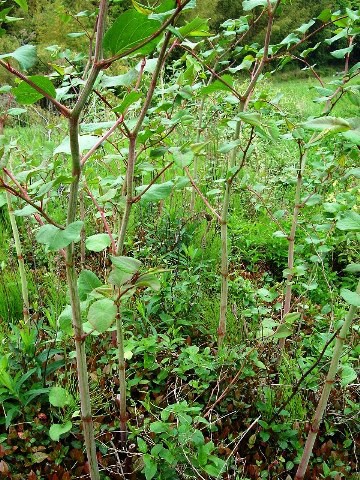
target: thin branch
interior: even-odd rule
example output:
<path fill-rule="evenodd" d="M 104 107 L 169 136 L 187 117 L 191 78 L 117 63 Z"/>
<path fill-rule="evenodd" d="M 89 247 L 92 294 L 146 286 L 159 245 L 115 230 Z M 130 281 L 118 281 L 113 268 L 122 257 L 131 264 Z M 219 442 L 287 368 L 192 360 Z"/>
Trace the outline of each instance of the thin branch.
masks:
<path fill-rule="evenodd" d="M 82 167 L 89 158 L 105 140 L 109 137 L 124 120 L 124 118 L 122 114 L 117 120 L 113 126 L 100 138 L 97 142 L 82 158 L 80 163 Z"/>
<path fill-rule="evenodd" d="M 150 184 L 146 186 L 146 187 L 140 194 L 135 197 L 132 198 L 132 203 L 137 203 L 141 198 L 151 187 L 151 186 L 155 184 L 157 180 L 161 177 L 164 172 L 173 165 L 174 162 L 171 162 L 163 168 L 155 177 L 151 182 Z"/>
<path fill-rule="evenodd" d="M 10 72 L 12 74 L 22 80 L 39 93 L 49 100 L 60 112 L 64 117 L 69 118 L 71 113 L 69 109 L 59 102 L 54 98 L 35 83 L 13 67 L 8 63 L 0 59 L 0 65 Z"/>
<path fill-rule="evenodd" d="M 3 188 L 16 197 L 21 199 L 34 208 L 39 212 L 41 216 L 47 220 L 47 222 L 57 227 L 58 228 L 63 230 L 65 227 L 61 225 L 56 222 L 44 212 L 42 208 L 37 205 L 31 200 L 27 198 L 21 193 L 17 191 L 1 179 L 0 180 L 0 189 Z"/>
<path fill-rule="evenodd" d="M 323 357 L 329 345 L 331 344 L 338 334 L 341 328 L 340 326 L 334 333 L 331 337 L 326 343 L 319 356 L 312 366 L 305 372 L 302 375 L 298 381 L 295 385 L 289 398 L 284 401 L 274 414 L 268 423 L 271 424 L 282 410 L 285 408 L 294 397 L 300 389 L 301 385 L 305 379 L 318 365 Z"/>
<path fill-rule="evenodd" d="M 204 203 L 213 214 L 220 224 L 222 221 L 222 219 L 218 212 L 214 209 L 206 198 L 200 190 L 198 186 L 196 184 L 189 171 L 188 167 L 185 167 L 184 169 L 193 187 L 196 191 Z"/>

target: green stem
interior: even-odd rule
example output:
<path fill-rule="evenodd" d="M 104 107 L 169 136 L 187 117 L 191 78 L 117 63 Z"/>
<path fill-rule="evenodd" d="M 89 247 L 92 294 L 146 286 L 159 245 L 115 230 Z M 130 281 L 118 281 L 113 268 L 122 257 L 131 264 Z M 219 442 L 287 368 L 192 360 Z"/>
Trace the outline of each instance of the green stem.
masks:
<path fill-rule="evenodd" d="M 26 275 L 24 259 L 22 253 L 22 248 L 20 240 L 19 232 L 14 213 L 12 205 L 12 201 L 10 193 L 5 189 L 8 209 L 9 215 L 15 246 L 18 262 L 18 264 L 21 282 L 21 286 L 23 305 L 23 318 L 26 325 L 28 323 L 30 318 L 29 313 L 29 299 L 27 278 Z"/>
<path fill-rule="evenodd" d="M 358 307 L 352 305 L 349 309 L 342 327 L 339 334 L 336 338 L 333 355 L 326 380 L 323 389 L 322 394 L 317 407 L 306 442 L 301 460 L 298 469 L 296 473 L 295 480 L 300 480 L 304 478 L 312 451 L 327 404 L 335 379 L 338 368 L 340 358 L 343 348 L 346 336 L 349 330 L 351 324 L 356 314 Z M 356 292 L 360 295 L 360 282 L 359 280 Z"/>
<path fill-rule="evenodd" d="M 125 238 L 128 227 L 131 212 L 134 201 L 133 194 L 134 172 L 136 157 L 136 140 L 151 102 L 163 64 L 166 52 L 171 36 L 171 32 L 168 32 L 165 36 L 164 42 L 159 55 L 146 98 L 135 126 L 129 137 L 128 162 L 126 174 L 126 201 L 124 213 L 120 225 L 118 236 L 117 256 L 123 254 Z"/>
<path fill-rule="evenodd" d="M 293 274 L 294 262 L 295 239 L 298 222 L 299 213 L 302 206 L 300 200 L 303 177 L 306 161 L 306 156 L 301 151 L 300 158 L 300 162 L 298 170 L 294 204 L 293 215 L 290 233 L 288 237 L 289 246 L 288 247 L 288 266 L 287 264 L 288 273 L 286 279 L 286 285 L 284 302 L 283 313 L 283 318 L 289 313 L 291 308 L 292 288 L 294 273 Z M 279 354 L 284 347 L 286 339 L 282 337 L 279 341 Z"/>
<path fill-rule="evenodd" d="M 122 447 L 125 448 L 127 435 L 126 420 L 127 422 L 126 407 L 126 381 L 125 368 L 124 345 L 124 335 L 120 309 L 120 299 L 117 305 L 118 310 L 116 320 L 117 339 L 118 353 L 119 382 L 119 390 L 120 396 L 119 400 L 120 420 L 120 435 Z"/>
<path fill-rule="evenodd" d="M 84 439 L 89 465 L 89 471 L 91 480 L 100 480 L 100 477 L 96 454 L 96 449 L 92 417 L 87 365 L 83 330 L 75 264 L 74 243 L 71 243 L 66 249 L 66 273 L 72 313 L 72 322 L 74 330 L 74 335 L 76 354 L 77 369 Z M 72 182 L 70 188 L 69 200 L 67 218 L 67 226 L 75 221 L 77 208 L 78 194 L 81 171 L 80 160 L 79 137 L 79 123 L 78 118 L 70 118 L 69 125 L 70 142 L 72 163 Z"/>

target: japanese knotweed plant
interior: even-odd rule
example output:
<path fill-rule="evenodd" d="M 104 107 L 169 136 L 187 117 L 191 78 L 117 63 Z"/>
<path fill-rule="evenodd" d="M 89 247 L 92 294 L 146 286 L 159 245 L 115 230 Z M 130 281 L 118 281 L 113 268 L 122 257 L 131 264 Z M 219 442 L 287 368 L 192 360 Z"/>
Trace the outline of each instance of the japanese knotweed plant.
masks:
<path fill-rule="evenodd" d="M 131 206 L 134 202 L 133 193 L 133 172 L 137 136 L 150 105 L 152 96 L 171 36 L 171 27 L 178 15 L 191 0 L 177 1 L 163 1 L 155 11 L 150 11 L 139 6 L 122 14 L 105 33 L 108 4 L 107 0 L 100 0 L 94 36 L 91 40 L 91 52 L 82 87 L 79 93 L 73 100 L 73 107 L 69 108 L 56 98 L 56 89 L 48 77 L 39 75 L 27 76 L 9 62 L 16 59 L 23 71 L 29 70 L 36 64 L 36 48 L 32 45 L 25 45 L 10 53 L 0 55 L 0 65 L 22 82 L 13 91 L 17 101 L 24 104 L 31 104 L 44 97 L 51 103 L 68 122 L 68 138 L 55 152 L 69 154 L 71 161 L 70 187 L 66 221 L 65 225 L 60 225 L 47 215 L 42 203 L 29 198 L 16 188 L 11 187 L 2 181 L 1 186 L 7 190 L 14 193 L 28 203 L 48 222 L 40 228 L 36 239 L 51 251 L 65 250 L 66 277 L 70 300 L 71 316 L 76 352 L 77 367 L 84 438 L 88 458 L 90 478 L 96 480 L 100 478 L 94 435 L 89 391 L 85 345 L 86 335 L 83 328 L 80 299 L 76 268 L 75 245 L 80 239 L 83 223 L 77 219 L 80 182 L 85 163 L 111 132 L 98 139 L 89 147 L 89 137 L 79 136 L 80 126 L 83 120 L 84 109 L 92 94 L 100 73 L 116 61 L 135 53 L 145 55 L 154 49 L 165 34 L 155 74 L 135 126 L 130 129 L 124 126 L 129 143 L 129 149 L 126 188 L 126 205 L 119 233 L 117 252 L 121 253 L 126 232 Z M 117 285 L 117 300 L 104 299 L 97 302 L 105 302 L 113 321 L 120 316 L 118 307 L 121 296 L 121 288 Z M 122 337 L 121 326 L 118 321 L 119 351 L 121 352 Z M 91 306 L 88 312 L 99 312 L 98 307 Z M 27 9 L 27 2 L 23 0 L 21 6 Z M 82 151 L 88 149 L 88 153 L 82 157 Z M 122 387 L 122 396 L 124 401 L 125 395 Z M 122 367 L 120 352 L 120 372 Z M 121 118 L 114 125 L 121 123 Z M 104 317 L 108 321 L 109 315 Z"/>
<path fill-rule="evenodd" d="M 277 141 L 280 134 L 279 127 L 294 130 L 294 135 L 301 144 L 295 203 L 291 229 L 289 236 L 288 269 L 283 318 L 290 313 L 292 280 L 293 276 L 295 236 L 298 216 L 301 208 L 300 194 L 308 144 L 303 148 L 305 143 L 295 127 L 287 124 L 284 120 L 276 124 L 262 115 L 262 105 L 271 105 L 272 101 L 266 94 L 256 90 L 261 84 L 265 70 L 272 62 L 281 67 L 287 62 L 298 58 L 296 51 L 316 33 L 330 25 L 340 26 L 344 29 L 339 38 L 344 38 L 349 31 L 349 48 L 332 51 L 334 57 L 345 56 L 345 81 L 332 92 L 327 104 L 326 115 L 330 113 L 332 104 L 336 104 L 348 81 L 349 63 L 349 56 L 353 48 L 353 39 L 357 31 L 353 27 L 357 18 L 357 13 L 349 10 L 343 15 L 325 10 L 318 18 L 311 20 L 297 29 L 297 34 L 291 33 L 278 44 L 271 45 L 271 34 L 280 2 L 259 2 L 243 1 L 244 12 L 250 11 L 259 12 L 250 25 L 248 16 L 225 24 L 225 39 L 232 38 L 230 44 L 219 35 L 209 40 L 212 49 L 201 50 L 203 46 L 184 44 L 180 46 L 186 51 L 186 69 L 179 77 L 179 82 L 188 93 L 200 99 L 196 138 L 197 143 L 206 138 L 206 130 L 210 131 L 223 129 L 224 141 L 217 150 L 217 159 L 223 177 L 217 181 L 225 184 L 223 193 L 219 188 L 210 190 L 205 195 L 197 181 L 198 173 L 198 165 L 196 156 L 192 175 L 188 165 L 184 166 L 193 188 L 190 204 L 192 209 L 194 202 L 194 192 L 197 193 L 220 225 L 221 235 L 221 282 L 220 311 L 218 327 L 218 344 L 220 348 L 223 344 L 226 332 L 226 318 L 228 306 L 229 266 L 229 247 L 228 230 L 231 195 L 235 182 L 241 175 L 259 139 Z M 266 16 L 268 20 L 262 48 L 245 43 L 247 33 L 258 20 Z M 205 111 L 215 110 L 212 106 L 208 107 L 204 98 L 217 93 L 217 100 L 224 108 L 216 110 L 219 121 L 216 125 L 216 118 L 204 120 Z M 234 73 L 248 70 L 249 78 L 244 87 L 238 87 L 234 81 Z M 300 51 L 300 59 L 308 66 L 307 56 L 320 45 Z M 206 76 L 206 72 L 210 72 L 205 86 L 199 86 L 199 78 Z M 222 192 L 221 207 L 210 201 L 211 197 L 219 198 Z M 229 103 L 235 111 L 235 116 L 228 117 Z M 314 30 L 310 29 L 317 21 L 320 26 Z M 247 177 L 243 175 L 242 186 L 247 184 Z M 356 123 L 352 122 L 350 129 L 356 130 Z M 221 98 L 221 92 L 225 92 L 228 96 Z M 225 165 L 220 162 L 220 158 L 225 160 Z M 336 35 L 331 41 L 337 41 Z M 351 76 L 357 74 L 353 71 Z"/>

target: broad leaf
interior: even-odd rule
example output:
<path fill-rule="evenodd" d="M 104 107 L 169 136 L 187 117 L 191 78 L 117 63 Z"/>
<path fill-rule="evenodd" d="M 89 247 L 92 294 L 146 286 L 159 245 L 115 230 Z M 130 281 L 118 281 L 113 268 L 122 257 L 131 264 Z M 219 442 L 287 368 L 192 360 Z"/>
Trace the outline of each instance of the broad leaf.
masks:
<path fill-rule="evenodd" d="M 288 312 L 284 317 L 284 322 L 289 326 L 296 322 L 300 317 L 300 313 L 298 312 Z"/>
<path fill-rule="evenodd" d="M 240 140 L 233 140 L 235 141 L 230 141 L 221 145 L 218 150 L 219 153 L 225 154 L 229 152 L 238 146 L 241 142 Z"/>
<path fill-rule="evenodd" d="M 51 405 L 62 408 L 66 405 L 72 404 L 73 398 L 72 396 L 65 388 L 55 386 L 50 389 L 49 396 L 49 401 Z"/>
<path fill-rule="evenodd" d="M 230 90 L 228 86 L 226 85 L 228 85 L 232 87 L 233 83 L 233 77 L 229 75 L 224 75 L 220 77 L 227 84 L 225 84 L 220 80 L 218 79 L 213 82 L 209 85 L 206 86 L 200 89 L 200 93 L 203 94 L 210 94 L 219 91 L 228 91 Z"/>
<path fill-rule="evenodd" d="M 358 263 L 352 263 L 348 265 L 347 266 L 344 270 L 345 271 L 351 273 L 356 273 L 360 272 L 360 264 Z"/>
<path fill-rule="evenodd" d="M 25 82 L 23 80 L 19 85 L 12 90 L 18 103 L 26 105 L 30 105 L 43 98 L 45 96 L 40 93 Z M 31 81 L 52 97 L 55 98 L 56 96 L 56 91 L 54 86 L 48 77 L 40 76 L 36 75 L 28 77 Z"/>
<path fill-rule="evenodd" d="M 36 47 L 32 45 L 23 45 L 11 53 L 0 55 L 0 58 L 13 58 L 18 61 L 20 66 L 25 70 L 27 70 L 34 66 L 36 62 L 37 58 L 36 53 Z"/>
<path fill-rule="evenodd" d="M 66 229 L 62 230 L 53 225 L 49 224 L 42 226 L 38 231 L 36 235 L 37 241 L 48 246 L 49 250 L 58 250 L 64 248 L 72 243 L 80 240 L 80 234 L 83 227 L 83 221 L 76 221 L 66 227 Z"/>
<path fill-rule="evenodd" d="M 245 11 L 249 11 L 259 6 L 261 6 L 265 7 L 267 4 L 267 0 L 245 0 L 242 2 L 243 10 Z"/>
<path fill-rule="evenodd" d="M 79 275 L 77 285 L 78 283 L 79 296 L 81 301 L 85 301 L 90 293 L 96 288 L 101 287 L 102 283 L 96 275 L 96 274 L 89 270 L 82 270 Z"/>
<path fill-rule="evenodd" d="M 110 256 L 111 261 L 114 266 L 120 270 L 133 275 L 134 274 L 138 271 L 142 264 L 142 262 L 136 259 L 131 257 L 121 256 Z"/>
<path fill-rule="evenodd" d="M 136 102 L 142 97 L 141 93 L 134 91 L 133 91 L 126 95 L 120 105 L 119 105 L 113 109 L 114 112 L 123 114 L 128 107 Z"/>
<path fill-rule="evenodd" d="M 7 110 L 7 114 L 13 116 L 17 116 L 27 112 L 27 110 L 23 108 L 11 108 Z"/>
<path fill-rule="evenodd" d="M 194 153 L 192 149 L 190 148 L 186 149 L 182 149 L 179 147 L 173 147 L 169 149 L 169 152 L 172 153 L 174 160 L 175 164 L 180 167 L 183 168 L 190 165 L 192 162 L 194 158 Z"/>
<path fill-rule="evenodd" d="M 15 210 L 14 213 L 17 216 L 28 216 L 33 214 L 37 212 L 37 211 L 34 207 L 30 205 L 27 205 L 21 209 Z"/>
<path fill-rule="evenodd" d="M 106 298 L 96 301 L 90 306 L 87 317 L 89 323 L 97 332 L 102 333 L 106 331 L 110 327 L 114 321 L 116 317 L 117 312 L 117 308 L 113 300 Z"/>
<path fill-rule="evenodd" d="M 340 294 L 343 299 L 349 304 L 356 307 L 360 307 L 360 294 L 357 293 L 344 288 L 340 290 Z"/>
<path fill-rule="evenodd" d="M 169 181 L 161 184 L 155 184 L 150 187 L 141 197 L 141 202 L 156 202 L 163 199 L 167 198 L 171 193 L 173 186 L 173 181 Z M 139 191 L 144 190 L 147 186 L 139 187 Z"/>
<path fill-rule="evenodd" d="M 118 287 L 120 287 L 128 283 L 132 279 L 134 274 L 132 273 L 127 272 L 115 267 L 114 266 L 108 278 L 108 282 L 112 285 L 114 285 Z"/>
<path fill-rule="evenodd" d="M 203 19 L 196 17 L 188 23 L 178 29 L 178 31 L 182 37 L 197 37 L 210 36 L 208 23 L 208 19 Z"/>
<path fill-rule="evenodd" d="M 284 323 L 277 328 L 277 329 L 273 336 L 273 338 L 279 339 L 281 338 L 285 338 L 289 336 L 293 333 L 291 328 L 288 324 Z"/>
<path fill-rule="evenodd" d="M 336 224 L 336 226 L 339 230 L 348 231 L 360 231 L 360 216 L 357 212 L 353 211 L 350 211 L 345 213 L 344 217 L 338 220 Z"/>
<path fill-rule="evenodd" d="M 54 424 L 50 427 L 49 431 L 49 435 L 52 440 L 56 442 L 60 441 L 60 436 L 68 432 L 72 429 L 72 423 L 71 421 L 67 421 L 63 424 Z"/>
<path fill-rule="evenodd" d="M 61 313 L 59 317 L 58 318 L 58 324 L 61 331 L 62 332 L 66 335 L 71 336 L 73 335 L 72 318 L 72 310 L 70 305 L 67 305 Z"/>
<path fill-rule="evenodd" d="M 96 234 L 87 238 L 85 244 L 87 249 L 91 251 L 99 252 L 103 250 L 111 245 L 111 240 L 108 234 Z"/>
<path fill-rule="evenodd" d="M 303 123 L 303 126 L 312 130 L 324 131 L 327 130 L 334 132 L 343 132 L 349 130 L 351 127 L 349 123 L 344 119 L 336 117 L 330 117 L 326 117 L 316 118 Z"/>
<path fill-rule="evenodd" d="M 332 56 L 338 59 L 342 59 L 343 58 L 353 50 L 354 46 L 354 45 L 349 46 L 349 47 L 337 50 L 330 52 Z"/>
<path fill-rule="evenodd" d="M 81 135 L 83 136 L 79 136 L 79 146 L 81 154 L 84 150 L 89 150 L 99 141 L 99 137 L 91 135 Z M 59 154 L 60 153 L 64 153 L 68 155 L 71 155 L 70 141 L 69 137 L 65 137 L 64 139 L 58 147 L 54 150 L 53 155 Z"/>
<path fill-rule="evenodd" d="M 103 44 L 105 51 L 109 51 L 113 55 L 121 53 L 136 46 L 156 32 L 160 28 L 160 23 L 156 20 L 150 19 L 142 14 L 135 10 L 128 10 L 120 15 L 104 36 Z M 154 47 L 147 45 L 148 49 L 148 53 Z M 160 41 L 160 35 L 156 41 Z"/>
<path fill-rule="evenodd" d="M 315 24 L 315 20 L 311 19 L 310 21 L 301 25 L 297 30 L 298 31 L 301 33 L 305 34 L 309 29 L 309 28 Z"/>
<path fill-rule="evenodd" d="M 139 287 L 148 287 L 156 291 L 160 291 L 160 282 L 157 277 L 153 274 L 149 273 L 151 274 L 142 274 L 136 282 L 135 285 Z"/>
<path fill-rule="evenodd" d="M 357 374 L 355 370 L 350 366 L 345 364 L 342 368 L 341 373 L 341 386 L 344 387 L 348 385 L 357 379 Z"/>

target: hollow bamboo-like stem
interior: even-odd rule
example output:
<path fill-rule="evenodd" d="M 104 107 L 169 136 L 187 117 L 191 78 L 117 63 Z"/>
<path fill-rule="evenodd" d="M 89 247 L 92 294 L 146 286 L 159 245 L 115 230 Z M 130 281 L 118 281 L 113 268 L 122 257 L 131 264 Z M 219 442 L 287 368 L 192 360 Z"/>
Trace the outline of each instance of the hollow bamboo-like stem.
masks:
<path fill-rule="evenodd" d="M 72 313 L 72 322 L 74 333 L 79 393 L 80 393 L 81 413 L 84 439 L 87 455 L 91 480 L 100 480 L 99 468 L 98 467 L 92 417 L 85 346 L 77 281 L 77 276 L 75 266 L 74 244 L 72 242 L 66 249 L 66 273 Z M 79 122 L 78 118 L 70 118 L 69 125 L 70 142 L 72 162 L 72 182 L 70 188 L 69 200 L 67 218 L 67 225 L 73 223 L 76 218 L 79 185 L 81 172 L 79 142 Z"/>
<path fill-rule="evenodd" d="M 299 466 L 295 476 L 295 480 L 301 480 L 304 478 L 312 451 L 327 404 L 331 390 L 333 386 L 338 368 L 340 358 L 343 348 L 346 336 L 352 322 L 355 317 L 358 307 L 351 305 L 347 314 L 343 325 L 336 339 L 332 358 L 329 369 L 323 389 L 310 429 Z M 359 280 L 356 292 L 360 295 L 360 282 Z"/>
<path fill-rule="evenodd" d="M 293 271 L 294 267 L 294 262 L 295 240 L 298 222 L 299 213 L 302 207 L 300 199 L 303 180 L 303 174 L 306 162 L 306 156 L 301 153 L 300 156 L 300 161 L 298 170 L 294 204 L 293 214 L 290 232 L 288 239 L 288 262 L 287 266 L 288 272 L 286 278 L 286 284 L 284 301 L 283 312 L 283 318 L 289 313 L 291 308 L 292 288 L 294 273 Z M 284 348 L 286 339 L 282 337 L 279 341 L 279 352 Z"/>
<path fill-rule="evenodd" d="M 129 135 L 128 160 L 126 175 L 126 198 L 125 209 L 120 224 L 118 236 L 117 255 L 122 255 L 131 212 L 134 201 L 133 195 L 134 185 L 134 171 L 136 159 L 136 142 L 138 134 L 142 126 L 145 117 L 150 105 L 158 80 L 164 60 L 166 51 L 171 37 L 171 32 L 168 32 L 165 36 L 164 42 L 160 52 L 148 91 L 147 95 L 136 124 L 133 130 Z"/>
<path fill-rule="evenodd" d="M 220 308 L 218 330 L 218 348 L 222 348 L 226 333 L 226 317 L 228 301 L 228 266 L 229 262 L 228 253 L 228 217 L 232 184 L 235 177 L 233 176 L 228 179 L 226 183 L 220 223 L 221 225 L 221 283 Z M 278 0 L 272 9 L 269 8 L 269 15 L 264 44 L 264 54 L 258 66 L 253 74 L 245 93 L 241 98 L 239 110 L 242 112 L 246 109 L 258 79 L 263 70 L 267 60 L 271 34 L 275 13 L 281 1 Z M 237 120 L 236 127 L 233 139 L 238 140 L 240 136 L 241 124 L 241 120 Z M 230 168 L 235 165 L 237 153 L 237 149 L 233 149 L 230 159 Z M 243 166 L 245 160 L 245 156 L 242 165 Z M 237 171 L 238 174 L 241 167 Z"/>
<path fill-rule="evenodd" d="M 90 480 L 100 480 L 100 476 L 96 453 L 96 448 L 93 425 L 89 387 L 84 334 L 83 330 L 75 264 L 74 243 L 66 247 L 66 273 L 70 299 L 76 355 L 78 382 L 80 398 L 84 440 L 89 467 Z M 69 118 L 69 131 L 72 167 L 72 181 L 70 189 L 67 217 L 67 226 L 76 221 L 77 208 L 79 197 L 79 187 L 81 175 L 81 158 L 79 144 L 79 124 L 82 111 L 90 95 L 99 72 L 96 62 L 101 59 L 101 47 L 108 4 L 107 0 L 101 0 L 97 22 L 97 27 L 95 51 L 93 65 L 87 81 Z"/>
<path fill-rule="evenodd" d="M 118 361 L 119 387 L 119 394 L 120 396 L 119 400 L 120 422 L 120 434 L 121 444 L 122 448 L 125 448 L 127 436 L 127 429 L 126 424 L 127 420 L 126 407 L 126 375 L 125 368 L 124 345 L 124 336 L 123 327 L 120 309 L 120 300 L 117 305 L 116 329 L 117 333 Z"/>
<path fill-rule="evenodd" d="M 218 345 L 219 349 L 222 348 L 226 333 L 226 319 L 228 300 L 228 275 L 229 265 L 228 242 L 228 219 L 232 182 L 232 178 L 229 178 L 226 182 L 225 187 L 220 224 L 221 224 L 221 283 L 220 306 L 220 310 L 218 330 Z M 236 131 L 235 129 L 234 139 L 237 140 L 240 135 L 241 123 L 239 120 L 236 125 Z M 230 163 L 230 168 L 234 166 L 236 161 L 236 149 L 234 149 L 231 156 Z"/>
<path fill-rule="evenodd" d="M 19 272 L 20 276 L 23 307 L 23 319 L 25 324 L 28 324 L 30 319 L 29 308 L 29 297 L 27 277 L 26 275 L 25 266 L 19 232 L 16 220 L 13 209 L 11 196 L 9 192 L 5 190 L 6 194 L 6 198 L 8 210 L 12 232 L 14 240 L 18 263 Z"/>

